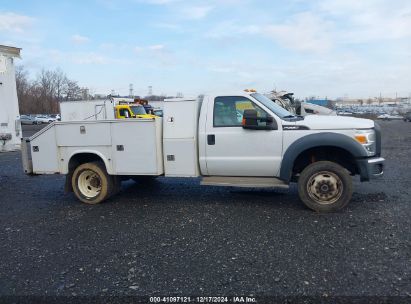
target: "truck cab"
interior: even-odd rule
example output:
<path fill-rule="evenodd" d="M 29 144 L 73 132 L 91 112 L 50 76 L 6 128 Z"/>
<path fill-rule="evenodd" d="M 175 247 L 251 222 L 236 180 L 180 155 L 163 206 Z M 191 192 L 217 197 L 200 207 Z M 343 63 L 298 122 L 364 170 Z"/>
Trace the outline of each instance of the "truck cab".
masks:
<path fill-rule="evenodd" d="M 115 118 L 119 119 L 132 118 L 153 118 L 156 116 L 151 114 L 147 114 L 145 109 L 144 106 L 137 104 L 120 104 L 115 106 Z"/>

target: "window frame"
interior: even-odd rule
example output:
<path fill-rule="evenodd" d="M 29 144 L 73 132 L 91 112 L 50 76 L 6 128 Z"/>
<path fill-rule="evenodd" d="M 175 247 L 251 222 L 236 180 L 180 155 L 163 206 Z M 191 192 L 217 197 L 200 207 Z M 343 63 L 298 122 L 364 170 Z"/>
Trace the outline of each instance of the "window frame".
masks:
<path fill-rule="evenodd" d="M 240 125 L 232 125 L 216 126 L 215 123 L 215 109 L 216 99 L 219 98 L 232 97 L 237 98 L 241 98 L 249 100 L 252 104 L 256 106 L 264 112 L 268 116 L 273 116 L 267 112 L 267 111 L 257 104 L 251 99 L 245 96 L 237 95 L 228 95 L 226 96 L 216 96 L 214 97 L 213 106 L 213 128 L 217 128 L 236 127 L 241 127 L 242 129 L 242 125 L 240 122 Z"/>
<path fill-rule="evenodd" d="M 129 115 L 129 119 L 131 116 L 131 115 L 130 111 L 126 108 L 120 108 L 119 111 L 119 117 L 126 117 L 125 112 L 127 111 Z"/>

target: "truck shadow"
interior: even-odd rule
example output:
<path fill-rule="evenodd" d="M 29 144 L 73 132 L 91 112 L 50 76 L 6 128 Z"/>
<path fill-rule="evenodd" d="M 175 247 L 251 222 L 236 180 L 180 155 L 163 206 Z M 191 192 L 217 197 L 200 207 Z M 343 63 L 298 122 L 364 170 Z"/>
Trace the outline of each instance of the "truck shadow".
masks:
<path fill-rule="evenodd" d="M 269 206 L 272 208 L 290 208 L 307 210 L 300 201 L 293 186 L 288 190 L 283 189 L 259 188 L 244 188 L 205 186 L 200 186 L 200 179 L 186 179 L 164 178 L 159 178 L 148 183 L 142 183 L 131 181 L 124 181 L 120 192 L 109 200 L 106 204 L 146 204 L 171 205 L 175 204 L 182 205 L 222 205 L 263 206 Z"/>

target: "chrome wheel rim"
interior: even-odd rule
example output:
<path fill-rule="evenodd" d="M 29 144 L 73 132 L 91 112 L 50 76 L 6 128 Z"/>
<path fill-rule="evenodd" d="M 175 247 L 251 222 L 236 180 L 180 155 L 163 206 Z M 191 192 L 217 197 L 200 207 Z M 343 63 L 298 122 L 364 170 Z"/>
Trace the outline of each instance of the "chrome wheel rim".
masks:
<path fill-rule="evenodd" d="M 332 204 L 339 200 L 343 192 L 343 184 L 341 178 L 337 175 L 331 172 L 326 171 L 322 171 L 315 174 L 311 176 L 307 184 L 307 191 L 310 198 L 316 202 L 320 204 L 327 205 Z"/>
<path fill-rule="evenodd" d="M 86 170 L 82 172 L 81 172 L 78 178 L 78 189 L 80 190 L 81 194 L 88 198 L 93 198 L 97 196 L 98 196 L 101 191 L 101 179 L 98 174 L 91 170 Z"/>

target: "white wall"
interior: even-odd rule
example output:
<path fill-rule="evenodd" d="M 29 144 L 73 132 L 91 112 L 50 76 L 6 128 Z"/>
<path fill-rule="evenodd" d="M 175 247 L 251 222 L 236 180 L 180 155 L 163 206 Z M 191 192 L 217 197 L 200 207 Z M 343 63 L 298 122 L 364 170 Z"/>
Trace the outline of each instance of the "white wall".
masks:
<path fill-rule="evenodd" d="M 20 148 L 20 141 L 22 136 L 21 131 L 21 127 L 19 119 L 19 111 L 16 87 L 14 61 L 13 57 L 1 51 L 0 48 L 0 61 L 2 60 L 5 64 L 0 64 L 0 136 L 6 134 L 11 134 L 12 138 L 6 141 L 0 140 L 0 152 L 10 151 L 15 150 Z"/>

